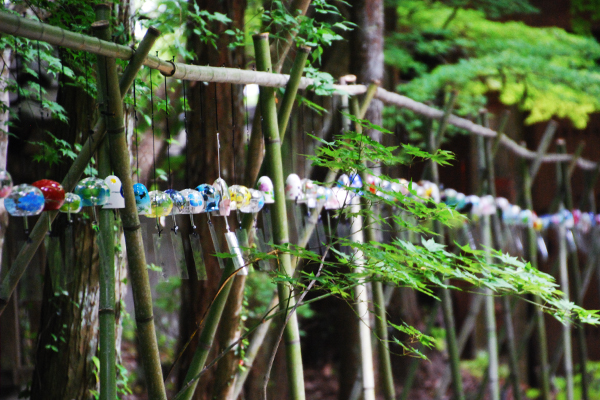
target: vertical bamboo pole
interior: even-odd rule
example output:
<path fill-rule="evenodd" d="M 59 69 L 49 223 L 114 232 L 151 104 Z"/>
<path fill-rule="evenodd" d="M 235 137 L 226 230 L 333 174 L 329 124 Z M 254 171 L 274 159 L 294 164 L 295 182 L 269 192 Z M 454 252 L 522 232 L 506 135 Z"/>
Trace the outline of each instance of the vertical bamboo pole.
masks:
<path fill-rule="evenodd" d="M 511 312 L 511 303 L 508 296 L 502 296 L 503 316 L 508 347 L 509 357 L 510 377 L 513 387 L 513 395 L 516 400 L 521 400 L 522 398 L 519 381 L 518 360 L 514 330 Z M 487 189 L 489 194 L 496 198 L 494 157 L 493 146 L 491 139 L 484 139 L 484 149 L 483 154 L 485 158 Z M 484 232 L 484 239 L 490 241 L 484 245 L 491 248 L 494 244 L 491 238 L 492 231 L 495 233 L 497 247 L 503 250 L 505 242 L 500 223 L 499 215 L 496 211 L 492 216 L 486 216 L 487 221 L 484 221 L 484 229 L 488 229 L 488 233 Z M 486 127 L 490 127 L 487 118 L 484 118 L 484 123 Z M 498 342 L 497 337 L 495 342 L 497 350 Z M 486 254 L 489 259 L 489 251 Z M 494 329 L 494 336 L 496 334 Z"/>
<path fill-rule="evenodd" d="M 106 92 L 107 90 L 105 124 L 109 140 L 111 164 L 116 174 L 120 178 L 125 199 L 125 208 L 121 213 L 126 242 L 129 274 L 131 280 L 134 299 L 136 323 L 141 355 L 149 398 L 153 400 L 166 400 L 166 396 L 155 331 L 153 316 L 151 291 L 148 276 L 139 220 L 135 203 L 131 170 L 129 162 L 130 158 L 123 122 L 123 109 L 115 59 L 98 55 L 98 63 L 104 70 Z M 92 25 L 95 35 L 101 39 L 109 38 L 109 21 L 98 21 Z"/>
<path fill-rule="evenodd" d="M 561 288 L 564 300 L 568 302 L 570 298 L 568 270 L 568 260 L 565 223 L 561 222 L 558 227 L 559 251 L 559 268 Z M 566 396 L 567 400 L 574 400 L 574 387 L 572 357 L 571 330 L 571 324 L 568 320 L 563 323 L 564 362 L 566 381 Z M 564 210 L 568 188 L 566 168 L 566 163 L 559 163 L 557 166 L 557 185 L 561 194 L 561 199 L 559 207 L 560 211 Z M 558 139 L 556 142 L 558 152 L 564 153 L 566 146 L 564 139 Z"/>
<path fill-rule="evenodd" d="M 541 394 L 541 400 L 550 400 L 551 393 L 550 389 L 549 368 L 547 342 L 544 314 L 540 306 L 534 305 L 534 317 L 536 324 L 537 343 L 539 356 L 539 375 Z M 537 236 L 534 227 L 530 225 L 527 229 L 527 257 L 533 268 L 538 269 Z M 533 210 L 532 192 L 531 188 L 535 177 L 531 175 L 525 163 L 523 170 L 523 192 L 524 206 L 526 209 Z M 540 304 L 540 298 L 537 294 L 534 299 L 535 304 Z"/>
<path fill-rule="evenodd" d="M 448 347 L 448 351 L 454 394 L 456 400 L 464 400 L 465 397 L 460 369 L 460 351 L 457 342 L 455 321 L 453 311 L 451 294 L 449 288 L 441 287 L 441 294 L 442 312 L 445 328 L 446 326 L 446 342 Z M 436 152 L 443 136 L 447 123 L 445 123 L 450 116 L 456 100 L 456 94 L 452 93 L 449 103 L 445 107 L 444 114 L 436 135 L 431 129 L 429 133 L 428 148 L 430 153 Z M 431 161 L 429 164 L 431 180 L 439 187 L 439 174 L 437 162 Z M 444 235 L 444 226 L 438 221 L 434 221 L 434 230 L 439 235 L 437 239 L 440 244 L 444 244 L 445 240 Z"/>
<path fill-rule="evenodd" d="M 99 333 L 100 389 L 100 400 L 115 400 L 117 395 L 116 384 L 116 360 L 115 337 L 115 281 L 114 258 L 114 224 L 112 216 L 112 210 L 102 208 L 99 212 L 99 224 L 98 243 L 100 258 L 99 267 L 100 283 L 99 306 Z M 103 140 L 99 149 L 99 164 L 98 171 L 100 179 L 105 179 L 111 172 L 108 140 Z M 107 70 L 106 65 L 102 66 L 97 62 L 97 90 L 99 97 L 99 103 L 104 103 L 107 96 L 105 83 L 106 79 L 105 74 Z M 96 20 L 107 20 L 110 15 L 110 7 L 106 4 L 99 4 L 96 8 Z M 110 29 L 105 32 L 110 36 Z"/>
<path fill-rule="evenodd" d="M 368 307 L 368 285 L 364 283 L 356 287 L 357 312 L 360 320 L 359 333 L 361 348 L 363 387 L 363 400 L 375 399 L 375 384 L 373 370 L 370 317 Z M 372 283 L 373 293 L 373 299 L 376 317 L 375 322 L 375 328 L 378 339 L 379 366 L 385 400 L 393 400 L 395 396 L 393 377 L 387 339 L 387 317 L 381 281 L 376 281 Z M 366 234 L 367 243 L 376 243 L 375 220 L 370 212 L 365 217 L 366 226 L 362 224 L 362 217 L 356 216 L 353 223 L 353 242 L 364 243 L 363 227 Z M 362 117 L 357 97 L 352 97 L 351 102 L 351 113 L 358 118 Z M 363 270 L 364 257 L 360 251 L 356 256 L 357 266 L 354 271 L 360 274 Z M 363 202 L 363 208 L 369 208 L 365 198 L 353 197 L 352 212 L 356 213 L 360 210 L 360 206 L 353 203 L 358 200 Z M 361 124 L 356 124 L 355 131 L 359 134 L 363 134 Z M 363 182 L 366 182 L 366 176 L 362 174 Z M 365 106 L 370 101 L 367 96 Z M 376 89 L 375 84 L 370 86 Z M 367 107 L 364 107 L 365 113 Z"/>
<path fill-rule="evenodd" d="M 263 118 L 263 129 L 266 151 L 265 158 L 270 177 L 274 184 L 275 202 L 273 209 L 273 238 L 277 245 L 284 245 L 289 243 L 289 235 L 284 188 L 285 186 L 282 167 L 281 150 L 274 89 L 270 87 L 260 87 L 260 94 L 259 98 L 261 111 Z M 285 328 L 286 357 L 288 377 L 291 399 L 296 400 L 305 399 L 303 371 L 297 315 L 295 312 L 290 318 Z M 253 35 L 258 71 L 272 72 L 269 48 L 268 33 Z M 295 299 L 291 294 L 290 288 L 284 283 L 278 283 L 278 291 L 281 309 L 293 308 L 295 304 Z M 293 275 L 293 268 L 289 254 L 283 253 L 278 256 L 281 272 L 289 276 Z M 284 300 L 290 298 L 289 302 Z"/>

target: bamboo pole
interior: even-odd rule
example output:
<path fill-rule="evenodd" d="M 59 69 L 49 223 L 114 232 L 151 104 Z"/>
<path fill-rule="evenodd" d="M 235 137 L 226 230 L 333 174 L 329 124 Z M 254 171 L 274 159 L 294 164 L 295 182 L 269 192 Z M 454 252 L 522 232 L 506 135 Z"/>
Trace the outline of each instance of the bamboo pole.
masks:
<path fill-rule="evenodd" d="M 107 56 L 128 60 L 136 53 L 129 47 L 99 40 L 86 35 L 71 32 L 46 24 L 5 12 L 0 12 L 0 32 L 46 42 L 50 44 Z M 175 79 L 181 79 L 193 81 L 230 83 L 239 84 L 254 84 L 271 87 L 284 87 L 289 79 L 288 75 L 259 72 L 230 68 L 198 66 L 162 60 L 154 56 L 149 56 L 142 60 L 145 65 Z M 443 111 L 433 108 L 402 95 L 378 88 L 374 97 L 385 103 L 408 109 L 420 115 L 433 119 L 442 119 Z M 487 137 L 498 137 L 498 133 L 488 128 L 478 125 L 467 119 L 451 115 L 448 119 L 448 123 L 475 135 Z M 498 140 L 506 149 L 519 156 L 531 160 L 535 158 L 535 153 L 518 144 L 504 134 Z M 332 85 L 338 95 L 355 95 L 365 93 L 369 89 L 363 85 Z M 574 158 L 569 155 L 549 154 L 542 158 L 542 162 L 557 162 L 570 161 Z M 577 162 L 577 166 L 585 170 L 594 170 L 598 163 L 581 158 Z M 315 83 L 312 79 L 302 77 L 298 89 L 305 89 Z"/>
<path fill-rule="evenodd" d="M 550 388 L 549 368 L 547 342 L 544 314 L 540 306 L 534 305 L 534 317 L 536 325 L 537 342 L 539 357 L 539 375 L 541 394 L 541 400 L 550 400 L 551 393 Z M 533 210 L 532 190 L 532 186 L 535 176 L 530 174 L 530 169 L 524 164 L 523 173 L 523 188 L 522 186 L 524 205 L 525 209 Z M 537 236 L 533 226 L 528 226 L 527 231 L 527 257 L 533 268 L 538 269 Z M 540 299 L 537 294 L 534 299 L 535 304 L 540 304 Z M 543 154 L 544 153 L 540 153 L 540 158 Z"/>
<path fill-rule="evenodd" d="M 111 210 L 102 208 L 99 212 L 99 222 L 98 245 L 100 258 L 99 263 L 100 290 L 99 299 L 99 330 L 100 394 L 100 400 L 112 400 L 117 398 L 116 375 L 115 321 L 115 286 L 114 251 L 114 224 Z M 103 140 L 100 146 L 98 155 L 99 163 L 98 170 L 99 178 L 104 179 L 111 174 L 109 147 L 108 140 Z M 107 70 L 106 65 L 101 67 L 100 62 L 104 61 L 104 57 L 99 57 L 96 68 L 97 80 L 98 103 L 105 103 L 107 96 L 105 75 Z M 110 16 L 110 7 L 106 4 L 99 4 L 96 8 L 96 21 L 107 20 Z M 110 29 L 106 29 L 105 34 L 110 38 Z"/>
<path fill-rule="evenodd" d="M 278 127 L 280 135 L 280 139 L 282 143 L 284 139 L 288 123 L 296 97 L 296 96 L 308 56 L 311 52 L 311 48 L 307 46 L 299 46 L 292 68 L 290 72 L 290 78 L 286 86 L 284 95 L 278 113 Z"/>
<path fill-rule="evenodd" d="M 234 381 L 234 390 L 233 399 L 238 399 L 243 388 L 244 384 L 253 365 L 255 359 L 271 327 L 270 320 L 266 320 L 261 323 L 250 340 L 250 342 L 245 352 L 244 365 L 244 369 L 239 370 L 236 374 Z M 274 310 L 279 301 L 277 294 L 275 293 L 266 310 Z"/>
<path fill-rule="evenodd" d="M 266 87 L 261 87 L 259 100 L 263 119 L 263 129 L 266 151 L 265 158 L 270 177 L 274 185 L 275 197 L 275 203 L 273 209 L 273 238 L 276 244 L 283 245 L 289 243 L 289 234 L 284 189 L 285 185 L 283 175 L 280 140 L 277 119 L 277 112 L 275 102 L 274 89 Z M 292 400 L 305 399 L 303 371 L 297 313 L 290 316 L 284 332 L 286 347 L 286 358 L 290 396 Z M 253 36 L 256 55 L 257 67 L 258 71 L 272 71 L 269 49 L 268 33 L 261 33 Z M 290 254 L 283 253 L 278 256 L 281 272 L 291 277 L 294 271 L 291 261 Z M 280 299 L 290 299 L 287 305 L 288 310 L 293 308 L 295 304 L 295 298 L 290 295 L 290 288 L 284 283 L 278 283 L 278 293 Z M 280 301 L 280 307 L 286 310 L 286 302 Z"/>
<path fill-rule="evenodd" d="M 0 317 L 3 312 L 11 295 L 38 248 L 44 239 L 50 225 L 57 215 L 57 211 L 49 211 L 42 214 L 33 228 L 29 237 L 29 241 L 24 244 L 12 264 L 10 269 L 6 274 L 0 286 Z M 96 125 L 93 134 L 84 144 L 61 183 L 65 191 L 72 191 L 79 180 L 94 153 L 104 137 L 106 130 L 105 120 L 101 119 Z M 144 37 L 137 51 L 127 66 L 120 80 L 119 86 L 124 99 L 124 94 L 128 91 L 148 52 L 160 34 L 158 30 L 151 26 Z"/>
<path fill-rule="evenodd" d="M 537 150 L 532 164 L 529 172 L 532 177 L 536 176 L 540 166 L 543 161 L 543 154 L 545 154 L 551 143 L 558 126 L 558 124 L 554 121 L 550 121 L 543 135 Z"/>
<path fill-rule="evenodd" d="M 122 96 L 120 91 L 115 59 L 98 55 L 98 63 L 103 72 L 106 88 L 105 109 L 105 123 L 109 141 L 111 165 L 122 183 L 122 188 L 125 200 L 125 208 L 121 210 L 127 253 L 128 265 L 134 300 L 136 325 L 140 347 L 140 351 L 149 398 L 153 400 L 166 400 L 166 395 L 163 379 L 153 317 L 152 300 L 139 219 L 135 202 L 131 170 L 129 162 L 130 156 L 124 129 Z M 110 38 L 109 21 L 98 21 L 91 25 L 96 35 L 101 38 Z"/>
<path fill-rule="evenodd" d="M 561 289 L 563 293 L 563 298 L 566 302 L 570 301 L 568 269 L 568 255 L 566 237 L 567 232 L 564 222 L 560 222 L 558 229 L 559 253 L 559 268 Z M 566 381 L 566 400 L 574 400 L 574 387 L 572 357 L 571 338 L 571 323 L 567 319 L 563 324 L 564 361 L 564 365 Z M 559 210 L 563 210 L 568 196 L 568 185 L 567 168 L 565 164 L 557 164 L 557 183 L 561 196 L 561 200 L 559 206 Z M 560 153 L 565 150 L 566 146 L 564 139 L 558 139 L 556 142 L 557 149 Z"/>
<path fill-rule="evenodd" d="M 575 327 L 577 347 L 581 377 L 581 399 L 588 400 L 589 396 L 588 392 L 589 382 L 586 365 L 587 365 L 587 347 L 584 327 L 580 325 Z M 571 269 L 571 276 L 573 280 L 574 301 L 577 305 L 581 306 L 583 302 L 583 292 L 579 262 L 578 253 L 575 251 L 568 254 L 568 264 Z M 573 199 L 570 179 L 573 169 L 572 163 L 561 163 L 559 166 L 561 170 L 561 175 L 564 194 L 564 205 L 567 210 L 573 210 Z M 561 154 L 566 153 L 566 146 L 565 142 L 557 143 L 557 152 Z M 582 141 L 575 153 L 576 158 L 580 156 L 584 146 Z"/>
<path fill-rule="evenodd" d="M 441 302 L 443 319 L 446 330 L 446 343 L 447 343 L 451 374 L 455 399 L 460 400 L 464 400 L 465 397 L 460 369 L 460 352 L 457 344 L 455 320 L 453 312 L 451 292 L 447 287 L 441 287 Z M 436 136 L 442 137 L 447 126 L 443 121 L 450 114 L 456 100 L 451 97 L 449 102 L 446 104 L 437 133 L 430 129 L 429 132 L 428 149 L 430 153 L 434 153 L 438 150 L 437 145 L 442 140 L 437 140 Z M 431 178 L 434 184 L 439 185 L 439 174 L 437 162 L 432 161 L 428 164 Z M 445 240 L 444 233 L 444 226 L 438 221 L 434 221 L 434 230 L 438 235 L 437 240 L 440 244 L 444 244 Z M 448 285 L 448 279 L 444 282 Z"/>
<path fill-rule="evenodd" d="M 502 301 L 504 328 L 508 345 L 510 377 L 513 387 L 513 395 L 516 400 L 521 400 L 522 397 L 519 380 L 518 361 L 513 323 L 512 318 L 510 301 L 508 296 L 503 296 Z M 505 243 L 500 224 L 500 219 L 497 211 L 490 216 L 485 216 L 487 220 L 483 220 L 484 240 L 484 244 L 488 249 L 485 256 L 489 258 L 489 250 L 494 244 L 491 237 L 492 231 L 496 237 L 496 247 L 500 249 L 504 249 Z M 485 159 L 487 188 L 489 194 L 496 198 L 494 157 L 492 139 L 484 139 L 482 153 Z M 496 337 L 495 343 L 497 352 L 499 340 Z M 486 117 L 484 121 L 485 126 L 489 125 Z M 499 381 L 496 385 L 499 394 Z M 496 331 L 494 326 L 494 335 L 496 335 Z M 492 295 L 490 290 L 488 297 Z"/>
<path fill-rule="evenodd" d="M 376 280 L 371 283 L 373 294 L 373 303 L 375 314 L 375 332 L 378 339 L 377 343 L 378 349 L 379 369 L 384 397 L 387 400 L 395 400 L 395 391 L 388 344 L 387 323 L 387 317 L 382 285 L 381 281 Z M 357 312 L 361 322 L 359 332 L 361 345 L 363 388 L 363 399 L 374 398 L 374 378 L 372 364 L 371 329 L 368 308 L 367 283 L 357 287 Z M 355 217 L 353 228 L 358 242 L 363 243 L 363 228 L 366 234 L 366 242 L 374 245 L 378 240 L 375 230 L 375 221 L 373 215 L 375 210 L 371 209 L 371 213 L 367 213 L 365 217 L 365 225 L 361 226 L 361 217 Z M 364 117 L 369 104 L 373 97 L 367 93 L 363 106 L 359 108 L 358 97 L 351 98 L 351 111 L 354 116 L 360 118 Z M 359 264 L 365 261 L 361 253 L 356 255 L 357 265 L 355 271 L 360 274 L 364 269 Z M 362 207 L 368 210 L 371 206 L 364 197 L 360 197 Z M 356 124 L 355 132 L 363 134 L 361 124 Z M 378 82 L 370 85 L 371 93 L 375 92 Z M 367 177 L 364 172 L 361 177 L 363 182 L 367 182 Z M 369 337 L 368 346 L 365 337 Z M 373 389 L 369 389 L 372 383 Z"/>

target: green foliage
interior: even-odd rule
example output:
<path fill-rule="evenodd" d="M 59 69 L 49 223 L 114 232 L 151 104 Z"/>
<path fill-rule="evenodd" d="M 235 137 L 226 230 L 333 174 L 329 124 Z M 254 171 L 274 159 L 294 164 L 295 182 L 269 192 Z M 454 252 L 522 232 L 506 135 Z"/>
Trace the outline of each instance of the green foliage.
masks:
<path fill-rule="evenodd" d="M 539 11 L 530 4 L 528 0 L 440 0 L 440 3 L 442 3 L 457 10 L 463 8 L 477 10 L 483 12 L 487 16 L 491 18 L 498 18 L 507 15 L 516 14 L 533 13 Z"/>
<path fill-rule="evenodd" d="M 592 399 L 600 398 L 600 362 L 594 361 L 588 361 L 586 365 L 587 372 L 589 376 L 588 397 Z M 558 376 L 554 378 L 554 382 L 559 391 L 557 392 L 556 400 L 564 400 L 567 398 L 566 393 L 566 378 Z M 581 391 L 581 372 L 574 375 L 574 398 L 578 399 L 582 398 Z M 535 392 L 530 394 L 529 398 L 535 398 Z"/>
<path fill-rule="evenodd" d="M 442 23 L 453 13 L 453 9 L 437 2 L 403 1 L 398 8 L 400 32 L 392 35 L 386 45 L 386 61 L 398 67 L 407 77 L 414 78 L 407 84 L 399 86 L 399 90 L 418 101 L 435 102 L 439 94 L 451 88 L 459 90 L 458 113 L 465 115 L 476 113 L 478 109 L 486 104 L 488 94 L 497 93 L 501 102 L 507 105 L 515 105 L 529 114 L 525 122 L 529 124 L 548 120 L 553 117 L 570 119 L 577 128 L 585 128 L 590 114 L 600 110 L 600 74 L 595 60 L 600 59 L 600 44 L 590 38 L 574 35 L 557 28 L 532 28 L 520 22 L 492 22 L 483 13 L 475 10 L 460 10 L 445 29 Z"/>

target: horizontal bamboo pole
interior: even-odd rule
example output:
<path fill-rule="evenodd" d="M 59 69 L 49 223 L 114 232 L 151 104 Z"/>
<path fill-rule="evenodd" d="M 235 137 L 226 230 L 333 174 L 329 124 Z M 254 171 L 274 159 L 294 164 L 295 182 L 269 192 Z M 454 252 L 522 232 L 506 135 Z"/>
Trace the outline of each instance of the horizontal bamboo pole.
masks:
<path fill-rule="evenodd" d="M 85 35 L 71 32 L 7 12 L 0 12 L 0 32 L 46 42 L 51 44 L 101 55 L 128 60 L 133 56 L 134 50 L 129 47 L 98 39 Z M 237 84 L 255 84 L 268 87 L 285 87 L 289 79 L 289 75 L 228 68 L 190 65 L 163 60 L 155 56 L 148 56 L 144 59 L 143 64 L 173 78 L 194 81 L 230 83 Z M 444 111 L 436 109 L 402 95 L 378 88 L 373 97 L 385 103 L 410 110 L 425 117 L 440 120 L 444 117 Z M 498 137 L 498 132 L 477 124 L 467 119 L 452 115 L 448 119 L 447 123 L 473 134 L 486 137 Z M 536 159 L 536 153 L 521 146 L 505 135 L 501 135 L 499 143 L 511 152 L 523 158 L 531 160 Z M 337 95 L 356 95 L 366 93 L 368 88 L 364 85 L 333 85 Z M 574 156 L 565 154 L 546 154 L 541 160 L 545 163 L 570 162 Z M 598 163 L 581 158 L 577 162 L 577 166 L 585 170 L 593 170 L 598 167 Z M 299 89 L 305 89 L 314 84 L 314 80 L 304 77 L 300 80 Z"/>

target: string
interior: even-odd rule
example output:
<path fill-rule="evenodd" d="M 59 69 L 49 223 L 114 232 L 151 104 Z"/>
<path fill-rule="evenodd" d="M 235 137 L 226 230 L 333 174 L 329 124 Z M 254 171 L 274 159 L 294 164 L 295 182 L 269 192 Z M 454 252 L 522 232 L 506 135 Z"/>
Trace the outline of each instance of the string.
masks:
<path fill-rule="evenodd" d="M 300 132 L 302 140 L 302 153 L 304 154 L 306 153 L 305 140 L 304 124 L 305 114 L 305 105 L 304 100 L 301 105 L 301 132 Z M 304 172 L 304 178 L 306 178 L 306 171 L 305 160 L 303 160 Z"/>
<path fill-rule="evenodd" d="M 150 69 L 149 74 L 150 91 L 151 103 L 151 124 L 152 144 L 153 158 L 154 180 L 154 185 L 157 185 L 156 170 L 156 162 L 155 145 L 155 141 L 154 134 L 155 136 L 154 113 L 153 95 L 152 78 L 152 69 Z M 158 232 L 160 238 L 160 236 L 162 231 L 160 227 L 158 215 L 157 213 L 156 220 L 156 225 Z M 158 51 L 157 54 L 158 57 Z"/>
<path fill-rule="evenodd" d="M 236 165 L 235 154 L 236 154 L 235 149 L 235 130 L 236 124 L 235 117 L 234 94 L 234 85 L 232 84 L 231 83 L 230 88 L 231 105 L 232 125 L 232 146 L 233 168 L 233 180 L 235 183 L 236 173 L 236 168 L 235 170 Z"/>
<path fill-rule="evenodd" d="M 185 174 L 186 186 L 190 187 L 189 186 L 189 144 L 187 126 L 187 106 L 186 91 L 186 87 L 185 80 L 182 80 L 183 92 L 183 99 L 184 121 L 184 129 L 186 141 L 185 151 L 186 153 L 185 164 L 186 162 L 185 169 Z"/>
<path fill-rule="evenodd" d="M 170 147 L 171 139 L 169 125 L 169 110 L 168 97 L 167 78 L 168 77 L 164 76 L 164 82 L 165 98 L 166 106 L 165 104 L 166 122 L 167 144 L 167 151 L 168 173 L 168 183 L 169 189 L 172 189 L 171 175 L 170 154 Z"/>
<path fill-rule="evenodd" d="M 221 177 L 221 173 L 220 152 L 220 145 L 219 132 L 218 115 L 218 111 L 217 90 L 217 85 L 215 82 L 214 91 L 214 95 L 215 113 L 216 135 L 217 139 L 218 165 L 218 173 L 220 179 Z"/>
<path fill-rule="evenodd" d="M 37 45 L 37 51 L 38 71 L 38 75 L 39 93 L 40 113 L 42 121 L 44 120 L 43 109 L 44 109 L 42 97 L 42 85 L 41 64 L 40 49 L 40 45 L 39 41 L 36 41 Z"/>
<path fill-rule="evenodd" d="M 15 41 L 15 60 L 17 68 L 16 69 L 16 77 L 17 95 L 18 113 L 18 117 L 19 121 L 22 121 L 21 94 L 21 88 L 19 82 L 19 73 L 20 69 L 19 64 L 19 45 L 16 39 Z M 23 63 L 23 58 L 21 55 L 21 66 Z M 3 63 L 6 65 L 6 62 Z"/>
<path fill-rule="evenodd" d="M 134 79 L 133 84 L 133 100 L 134 122 L 134 131 L 135 139 L 136 161 L 136 166 L 137 184 L 140 180 L 139 171 L 140 171 L 139 166 L 139 157 L 138 134 L 138 130 L 137 132 L 138 124 L 137 126 L 138 121 L 137 110 L 136 87 L 136 79 Z"/>
<path fill-rule="evenodd" d="M 84 65 L 85 79 L 86 91 L 85 95 L 87 122 L 88 135 L 89 139 L 92 144 L 94 143 L 92 132 L 93 132 L 91 125 L 91 121 L 89 99 L 89 82 L 88 75 L 89 73 L 88 69 L 87 56 L 87 52 L 84 52 Z M 91 171 L 91 176 L 94 177 L 94 173 L 93 162 L 92 164 Z"/>
<path fill-rule="evenodd" d="M 248 85 L 246 85 L 245 88 L 244 104 L 245 108 L 245 118 L 246 124 L 245 122 L 246 130 L 246 143 L 248 146 L 250 138 L 249 127 L 249 123 L 248 102 Z"/>

